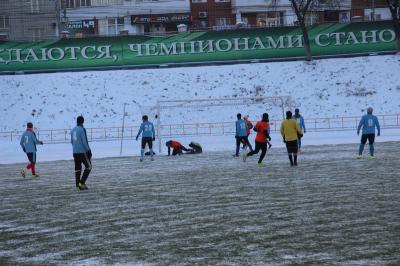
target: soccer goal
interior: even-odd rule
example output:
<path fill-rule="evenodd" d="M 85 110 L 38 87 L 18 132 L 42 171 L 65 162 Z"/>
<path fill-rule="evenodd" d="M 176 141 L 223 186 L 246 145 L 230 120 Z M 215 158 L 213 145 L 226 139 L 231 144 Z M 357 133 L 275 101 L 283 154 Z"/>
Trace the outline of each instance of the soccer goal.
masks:
<path fill-rule="evenodd" d="M 197 99 L 175 100 L 166 100 L 158 101 L 156 106 L 152 109 L 156 112 L 156 129 L 160 153 L 162 150 L 162 138 L 173 136 L 172 126 L 180 125 L 178 129 L 183 130 L 183 134 L 176 135 L 200 135 L 203 133 L 199 129 L 199 124 L 206 123 L 209 125 L 228 123 L 234 125 L 233 121 L 236 121 L 236 113 L 242 113 L 243 116 L 249 114 L 253 120 L 258 120 L 262 113 L 268 112 L 271 119 L 284 119 L 286 110 L 292 110 L 292 100 L 291 96 L 259 96 L 255 97 L 239 97 L 231 98 Z M 185 126 L 190 129 L 190 125 L 193 125 L 191 133 L 185 133 Z M 230 133 L 222 128 L 222 134 Z M 209 134 L 212 135 L 211 129 Z"/>

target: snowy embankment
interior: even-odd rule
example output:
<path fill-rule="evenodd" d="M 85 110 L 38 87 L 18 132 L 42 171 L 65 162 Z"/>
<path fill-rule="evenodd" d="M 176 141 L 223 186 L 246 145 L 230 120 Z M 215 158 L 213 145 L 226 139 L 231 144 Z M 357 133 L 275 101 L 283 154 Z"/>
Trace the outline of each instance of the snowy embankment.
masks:
<path fill-rule="evenodd" d="M 75 124 L 75 116 L 82 114 L 86 118 L 85 127 L 106 127 L 121 126 L 123 104 L 127 103 L 127 116 L 126 126 L 139 125 L 142 114 L 154 112 L 150 107 L 155 105 L 158 100 L 176 100 L 262 96 L 291 95 L 294 102 L 294 107 L 298 107 L 306 118 L 327 117 L 360 116 L 364 113 L 367 106 L 373 106 L 376 114 L 398 114 L 400 109 L 400 55 L 337 59 L 316 60 L 310 63 L 300 61 L 183 68 L 109 71 L 99 71 L 7 76 L 0 76 L 1 92 L 1 109 L 0 131 L 24 130 L 27 121 L 32 121 L 38 129 L 72 128 Z M 188 109 L 182 108 L 166 111 L 162 115 L 163 123 L 184 123 L 234 121 L 237 112 L 247 113 L 255 121 L 265 109 L 273 115 L 279 114 L 277 107 L 243 106 Z M 315 139 L 308 137 L 304 139 L 305 144 L 340 143 L 357 142 L 358 138 L 353 131 L 347 131 L 336 138 L 337 133 L 317 133 Z M 12 143 L 8 140 L 1 140 L 3 151 L 1 161 L 5 162 L 25 160 L 24 156 L 11 156 L 21 152 L 17 142 Z M 70 150 L 62 147 L 67 145 L 62 144 L 44 148 L 44 159 L 70 159 Z M 210 149 L 233 149 L 232 144 L 222 136 L 216 145 L 213 137 L 201 138 L 203 146 Z M 92 144 L 99 146 L 97 156 L 119 156 L 119 142 L 112 145 L 104 143 Z M 398 130 L 392 130 L 387 140 L 399 139 Z M 130 143 L 131 152 L 125 155 L 137 154 L 139 145 Z M 277 135 L 275 147 L 282 145 Z M 56 150 L 64 155 L 58 156 Z M 188 140 L 182 139 L 183 144 Z"/>

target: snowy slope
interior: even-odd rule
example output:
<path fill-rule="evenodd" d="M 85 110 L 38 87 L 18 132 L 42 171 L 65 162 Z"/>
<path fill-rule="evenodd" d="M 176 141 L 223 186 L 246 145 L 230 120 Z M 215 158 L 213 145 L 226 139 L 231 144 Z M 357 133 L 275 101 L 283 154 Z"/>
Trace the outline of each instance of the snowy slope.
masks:
<path fill-rule="evenodd" d="M 317 117 L 359 116 L 370 105 L 374 107 L 376 114 L 394 114 L 400 111 L 400 55 L 355 58 L 318 60 L 311 63 L 301 62 L 284 62 L 184 68 L 86 72 L 4 76 L 0 76 L 1 96 L 0 108 L 1 112 L 0 131 L 23 130 L 27 121 L 32 121 L 39 129 L 62 128 L 71 128 L 75 123 L 75 117 L 81 113 L 86 117 L 86 127 L 108 127 L 121 125 L 123 103 L 128 103 L 128 125 L 138 124 L 142 114 L 150 112 L 149 106 L 155 105 L 157 100 L 218 98 L 227 97 L 244 97 L 254 95 L 291 95 L 306 118 Z M 261 106 L 241 107 L 206 108 L 195 110 L 178 109 L 165 114 L 163 118 L 170 123 L 186 121 L 201 122 L 233 121 L 237 112 L 249 113 L 257 118 L 263 110 Z"/>

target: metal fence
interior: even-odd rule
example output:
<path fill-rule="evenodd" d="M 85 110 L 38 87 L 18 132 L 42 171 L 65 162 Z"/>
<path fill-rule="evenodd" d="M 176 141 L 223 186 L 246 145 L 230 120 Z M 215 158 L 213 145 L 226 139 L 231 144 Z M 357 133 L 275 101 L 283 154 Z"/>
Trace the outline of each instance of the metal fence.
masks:
<path fill-rule="evenodd" d="M 198 123 L 180 124 L 160 125 L 161 138 L 176 138 L 188 136 L 209 136 L 232 135 L 235 133 L 235 121 L 229 122 Z M 306 128 L 308 132 L 325 131 L 335 131 L 356 130 L 361 117 L 340 117 L 338 118 L 315 118 L 305 119 Z M 139 129 L 139 126 L 128 126 L 123 129 L 122 127 L 92 128 L 86 128 L 87 134 L 89 141 L 112 141 L 124 139 L 134 139 Z M 42 130 L 36 130 L 36 136 L 47 144 L 68 143 L 70 140 L 70 129 L 54 129 Z M 382 129 L 400 128 L 400 114 L 392 115 L 377 115 Z M 12 141 L 19 140 L 23 131 L 10 131 L 8 132 L 0 132 L 0 140 L 8 140 Z M 270 126 L 271 132 L 278 132 L 280 128 L 281 120 L 270 120 Z"/>

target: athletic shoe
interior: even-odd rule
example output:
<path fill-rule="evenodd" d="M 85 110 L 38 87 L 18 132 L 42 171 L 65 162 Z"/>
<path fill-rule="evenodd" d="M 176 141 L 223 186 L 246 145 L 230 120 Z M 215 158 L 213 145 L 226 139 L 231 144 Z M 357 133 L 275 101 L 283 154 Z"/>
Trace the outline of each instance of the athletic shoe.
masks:
<path fill-rule="evenodd" d="M 33 175 L 32 176 L 32 177 L 37 178 L 39 178 L 41 176 L 37 174 Z"/>
<path fill-rule="evenodd" d="M 296 161 L 294 164 L 294 166 L 298 166 Z"/>
<path fill-rule="evenodd" d="M 370 159 L 376 159 L 376 156 L 370 156 Z"/>
<path fill-rule="evenodd" d="M 20 173 L 23 178 L 27 177 L 26 176 L 26 173 L 24 169 L 21 169 Z"/>
<path fill-rule="evenodd" d="M 258 167 L 265 167 L 265 164 L 261 162 L 262 163 L 258 163 Z"/>
<path fill-rule="evenodd" d="M 79 190 L 88 190 L 88 188 L 85 184 L 79 183 Z"/>
<path fill-rule="evenodd" d="M 360 159 L 364 158 L 363 157 L 362 155 L 359 155 L 355 158 Z"/>
<path fill-rule="evenodd" d="M 143 162 L 143 158 L 140 158 L 140 162 Z"/>
<path fill-rule="evenodd" d="M 247 153 L 243 153 L 243 162 L 246 162 L 248 156 Z"/>

